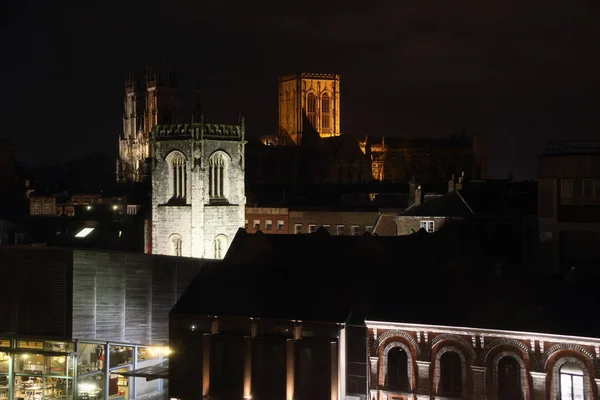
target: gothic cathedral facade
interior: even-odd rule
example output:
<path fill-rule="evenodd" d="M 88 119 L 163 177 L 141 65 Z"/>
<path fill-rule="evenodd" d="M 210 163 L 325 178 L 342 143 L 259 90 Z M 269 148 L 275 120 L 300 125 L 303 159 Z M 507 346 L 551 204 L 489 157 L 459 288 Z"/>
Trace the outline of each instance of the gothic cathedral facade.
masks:
<path fill-rule="evenodd" d="M 238 229 L 244 227 L 245 215 L 245 185 L 244 181 L 245 145 L 245 130 L 243 117 L 238 125 L 222 125 L 205 123 L 201 114 L 198 123 L 173 125 L 157 125 L 152 132 L 151 148 L 152 160 L 152 253 L 157 254 L 217 259 L 223 258 Z"/>
<path fill-rule="evenodd" d="M 145 92 L 140 92 L 140 86 L 133 74 L 127 77 L 125 85 L 125 95 L 123 121 L 123 132 L 119 136 L 119 149 L 116 172 L 118 182 L 140 182 L 149 176 L 150 140 L 151 133 L 154 127 L 159 124 L 174 124 L 180 121 L 178 85 L 174 74 L 171 70 L 164 73 L 156 68 L 148 68 L 145 77 Z"/>
<path fill-rule="evenodd" d="M 279 78 L 279 135 L 291 138 L 297 145 L 301 143 L 303 134 L 306 130 L 311 128 L 318 133 L 321 138 L 340 136 L 340 75 L 323 73 L 299 73 Z"/>

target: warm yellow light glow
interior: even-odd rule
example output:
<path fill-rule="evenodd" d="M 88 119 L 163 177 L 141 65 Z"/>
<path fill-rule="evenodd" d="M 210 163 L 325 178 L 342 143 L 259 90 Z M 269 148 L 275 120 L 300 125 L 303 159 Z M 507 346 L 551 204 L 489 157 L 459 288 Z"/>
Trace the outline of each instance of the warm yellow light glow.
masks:
<path fill-rule="evenodd" d="M 95 228 L 84 228 L 74 236 L 77 238 L 84 238 L 91 233 L 94 229 Z"/>
<path fill-rule="evenodd" d="M 27 354 L 23 354 L 22 357 L 24 360 L 28 359 L 29 355 Z"/>
<path fill-rule="evenodd" d="M 92 208 L 92 207 L 88 205 L 86 208 L 88 209 L 86 210 L 91 210 Z"/>
<path fill-rule="evenodd" d="M 113 205 L 113 210 L 117 210 L 118 206 L 117 205 Z"/>

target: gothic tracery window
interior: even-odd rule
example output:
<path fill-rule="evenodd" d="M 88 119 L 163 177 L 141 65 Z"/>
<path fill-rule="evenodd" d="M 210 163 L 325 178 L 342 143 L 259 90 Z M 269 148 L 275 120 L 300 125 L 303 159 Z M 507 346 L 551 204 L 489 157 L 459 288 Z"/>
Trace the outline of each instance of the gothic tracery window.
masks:
<path fill-rule="evenodd" d="M 327 94 L 323 94 L 321 101 L 321 112 L 322 116 L 321 118 L 322 124 L 322 128 L 327 129 L 331 128 L 330 127 L 330 109 L 331 111 L 330 99 L 328 95 Z"/>
<path fill-rule="evenodd" d="M 521 393 L 521 369 L 517 360 L 509 355 L 500 359 L 498 363 L 498 400 L 518 400 L 522 398 Z"/>
<path fill-rule="evenodd" d="M 173 199 L 186 199 L 186 164 L 184 156 L 179 153 L 171 156 L 170 161 L 171 174 L 172 194 Z"/>
<path fill-rule="evenodd" d="M 452 351 L 450 351 L 443 354 L 440 359 L 440 394 L 444 396 L 453 397 L 460 397 L 462 393 L 462 361 L 459 355 Z"/>
<path fill-rule="evenodd" d="M 209 163 L 209 193 L 210 199 L 225 199 L 226 179 L 226 160 L 223 154 L 218 153 L 210 158 Z"/>
<path fill-rule="evenodd" d="M 408 356 L 405 350 L 400 347 L 394 347 L 389 352 L 387 357 L 388 357 L 387 387 L 391 390 L 398 391 L 409 391 L 408 368 Z"/>
<path fill-rule="evenodd" d="M 317 126 L 316 121 L 317 123 L 316 115 L 317 117 L 317 100 L 314 94 L 310 93 L 307 98 L 307 116 L 311 124 L 315 129 Z"/>
<path fill-rule="evenodd" d="M 174 236 L 172 239 L 173 255 L 176 256 L 182 256 L 182 241 L 181 237 L 177 236 Z"/>
<path fill-rule="evenodd" d="M 214 254 L 214 258 L 217 259 L 222 259 L 225 255 L 227 248 L 227 238 L 226 236 L 221 234 L 216 236 L 213 242 Z"/>

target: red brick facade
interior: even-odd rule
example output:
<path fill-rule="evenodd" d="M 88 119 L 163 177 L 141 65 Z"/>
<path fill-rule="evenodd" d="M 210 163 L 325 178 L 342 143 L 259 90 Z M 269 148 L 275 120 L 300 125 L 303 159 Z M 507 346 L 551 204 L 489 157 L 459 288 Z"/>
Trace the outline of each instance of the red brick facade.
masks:
<path fill-rule="evenodd" d="M 370 400 L 415 399 L 440 399 L 455 398 L 480 400 L 487 399 L 499 399 L 499 363 L 507 357 L 512 359 L 519 377 L 517 385 L 520 399 L 558 399 L 560 394 L 561 367 L 567 363 L 578 368 L 583 373 L 583 394 L 585 399 L 597 399 L 600 381 L 597 368 L 600 357 L 600 339 L 592 339 L 544 334 L 405 324 L 394 324 L 382 322 L 367 322 L 369 337 L 369 358 L 371 371 L 369 384 Z M 388 387 L 389 352 L 395 347 L 399 347 L 406 352 L 408 365 L 407 372 L 408 390 L 398 391 Z M 440 374 L 448 373 L 446 367 L 442 368 L 441 357 L 447 353 L 456 353 L 460 359 L 461 370 L 455 373 L 460 374 L 460 395 L 445 393 Z"/>

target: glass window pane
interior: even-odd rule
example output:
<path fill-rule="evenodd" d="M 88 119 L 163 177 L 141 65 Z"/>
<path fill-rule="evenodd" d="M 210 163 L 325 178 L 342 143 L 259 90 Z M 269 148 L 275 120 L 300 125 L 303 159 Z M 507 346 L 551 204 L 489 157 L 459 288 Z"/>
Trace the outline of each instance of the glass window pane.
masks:
<path fill-rule="evenodd" d="M 109 386 L 109 399 L 114 398 L 118 398 L 129 399 L 130 391 L 129 393 L 130 383 L 130 378 L 121 376 L 116 373 L 119 372 L 125 372 L 130 370 L 129 366 L 112 371 L 110 375 Z"/>
<path fill-rule="evenodd" d="M 109 367 L 111 368 L 123 365 L 132 364 L 133 362 L 133 347 L 117 346 L 110 346 L 110 360 Z"/>
<path fill-rule="evenodd" d="M 46 373 L 45 357 L 43 355 L 35 354 L 20 354 L 15 356 L 15 372 L 19 373 L 37 375 L 41 375 Z"/>
<path fill-rule="evenodd" d="M 584 390 L 583 377 L 581 376 L 573 376 L 573 399 L 576 400 L 584 400 Z"/>
<path fill-rule="evenodd" d="M 561 399 L 565 399 L 572 400 L 571 394 L 572 392 L 571 379 L 571 375 L 561 374 L 560 379 L 560 385 Z"/>
<path fill-rule="evenodd" d="M 45 377 L 43 391 L 45 400 L 61 400 L 66 398 L 70 398 L 72 394 L 72 379 L 59 378 Z"/>
<path fill-rule="evenodd" d="M 6 353 L 0 352 L 0 373 L 8 373 L 9 369 L 9 364 L 11 359 L 10 355 Z"/>
<path fill-rule="evenodd" d="M 97 344 L 80 343 L 79 347 L 78 368 L 78 374 L 85 374 L 94 372 L 102 370 L 104 368 L 105 350 L 105 346 Z"/>
<path fill-rule="evenodd" d="M 16 399 L 39 399 L 42 397 L 43 387 L 43 380 L 41 376 L 18 376 L 15 378 L 14 397 Z"/>
<path fill-rule="evenodd" d="M 89 400 L 100 400 L 105 398 L 104 393 L 105 383 L 104 374 L 105 373 L 102 372 L 93 374 L 79 377 L 78 382 L 78 391 L 80 398 L 86 396 L 80 396 L 83 394 L 87 395 Z"/>

